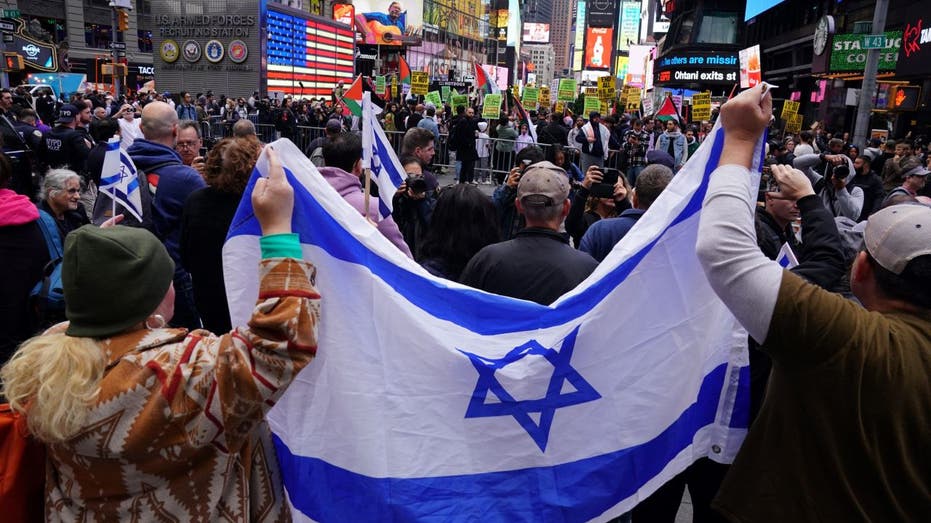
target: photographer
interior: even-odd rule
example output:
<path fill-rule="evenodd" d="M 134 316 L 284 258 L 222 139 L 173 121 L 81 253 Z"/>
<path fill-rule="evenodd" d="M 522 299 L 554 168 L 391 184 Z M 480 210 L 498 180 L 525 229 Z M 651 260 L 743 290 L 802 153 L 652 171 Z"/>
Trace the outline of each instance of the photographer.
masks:
<path fill-rule="evenodd" d="M 863 208 L 864 194 L 861 188 L 850 184 L 856 175 L 853 163 L 848 156 L 841 154 L 825 154 L 809 154 L 797 157 L 793 163 L 794 167 L 807 175 L 821 201 L 832 213 L 836 217 L 844 217 L 854 220 L 858 219 Z"/>
<path fill-rule="evenodd" d="M 582 238 L 591 225 L 602 219 L 615 217 L 632 207 L 630 200 L 631 192 L 625 176 L 616 169 L 600 169 L 596 166 L 592 166 L 587 171 L 584 178 L 572 199 L 572 203 L 565 224 L 566 230 L 572 238 L 574 247 L 579 248 Z M 612 175 L 606 180 L 607 175 Z"/>
<path fill-rule="evenodd" d="M 393 198 L 393 208 L 392 215 L 404 239 L 415 259 L 419 259 L 421 242 L 425 235 L 436 203 L 436 193 L 430 190 L 423 173 L 422 163 L 413 155 L 404 155 L 399 159 L 407 175 L 406 181 L 400 185 Z"/>

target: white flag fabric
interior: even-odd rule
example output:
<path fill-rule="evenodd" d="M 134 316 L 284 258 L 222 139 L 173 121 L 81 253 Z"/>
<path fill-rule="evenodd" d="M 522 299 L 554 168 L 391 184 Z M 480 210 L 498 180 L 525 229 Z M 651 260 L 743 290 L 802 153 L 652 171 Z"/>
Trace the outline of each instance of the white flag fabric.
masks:
<path fill-rule="evenodd" d="M 791 269 L 799 265 L 798 260 L 790 245 L 786 242 L 783 245 L 777 255 L 776 262 L 785 269 Z"/>
<path fill-rule="evenodd" d="M 295 192 L 293 230 L 299 234 L 305 258 L 315 264 L 322 307 L 317 358 L 301 372 L 268 416 L 295 521 L 523 521 L 546 522 L 607 520 L 626 512 L 698 458 L 707 457 L 723 463 L 731 462 L 747 430 L 749 379 L 746 333 L 711 289 L 694 252 L 700 211 L 711 173 L 721 153 L 724 132 L 717 128 L 644 216 L 587 280 L 549 306 L 490 294 L 433 276 L 401 253 L 337 194 L 296 147 L 284 140 L 275 143 Z M 267 160 L 262 154 L 224 245 L 224 273 L 233 325 L 245 324 L 256 300 L 260 229 L 252 213 L 250 196 L 256 177 L 267 172 Z"/>
<path fill-rule="evenodd" d="M 369 92 L 364 92 L 363 97 L 363 109 L 362 142 L 363 150 L 362 167 L 371 169 L 372 182 L 378 187 L 379 201 L 379 211 L 382 218 L 386 218 L 392 214 L 393 208 L 392 198 L 398 188 L 406 179 L 406 174 L 388 138 L 376 117 L 375 106 L 371 101 Z"/>
<path fill-rule="evenodd" d="M 120 138 L 113 138 L 108 141 L 102 169 L 99 191 L 109 196 L 117 203 L 123 207 L 138 220 L 142 221 L 143 212 L 140 188 L 135 165 L 125 151 L 120 148 Z"/>

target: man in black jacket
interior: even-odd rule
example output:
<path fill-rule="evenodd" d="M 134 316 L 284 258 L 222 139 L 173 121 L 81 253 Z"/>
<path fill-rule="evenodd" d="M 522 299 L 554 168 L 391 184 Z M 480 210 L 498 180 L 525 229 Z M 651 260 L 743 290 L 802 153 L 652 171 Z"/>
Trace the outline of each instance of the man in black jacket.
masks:
<path fill-rule="evenodd" d="M 61 167 L 67 168 L 79 174 L 83 174 L 85 170 L 85 162 L 91 148 L 90 144 L 76 128 L 79 111 L 77 107 L 69 103 L 61 107 L 55 127 L 45 134 L 40 144 L 39 151 L 39 158 L 52 168 Z"/>
<path fill-rule="evenodd" d="M 558 231 L 569 210 L 569 179 L 564 170 L 550 162 L 539 162 L 528 167 L 520 177 L 515 205 L 526 221 L 526 226 L 511 240 L 486 246 L 471 259 L 461 275 L 461 283 L 493 293 L 533 301 L 547 306 L 591 275 L 598 263 L 588 255 L 569 246 L 567 238 Z"/>
<path fill-rule="evenodd" d="M 860 187 L 864 194 L 864 200 L 861 213 L 857 220 L 859 222 L 867 219 L 870 215 L 879 210 L 885 195 L 882 180 L 871 168 L 872 158 L 867 155 L 860 155 L 853 162 L 856 174 L 850 182 L 852 186 Z"/>
<path fill-rule="evenodd" d="M 461 161 L 461 168 L 459 176 L 459 183 L 473 183 L 475 163 L 478 157 L 476 147 L 476 135 L 478 131 L 477 123 L 474 117 L 474 109 L 457 106 L 457 116 L 450 125 L 450 142 L 457 154 L 457 161 Z"/>

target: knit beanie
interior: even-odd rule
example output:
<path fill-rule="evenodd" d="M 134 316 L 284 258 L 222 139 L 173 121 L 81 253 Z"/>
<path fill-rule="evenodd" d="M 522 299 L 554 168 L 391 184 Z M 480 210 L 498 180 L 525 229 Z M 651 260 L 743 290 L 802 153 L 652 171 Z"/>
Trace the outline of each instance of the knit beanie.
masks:
<path fill-rule="evenodd" d="M 70 336 L 101 338 L 112 336 L 142 322 L 154 311 L 164 298 L 173 279 L 174 264 L 163 244 L 150 232 L 144 229 L 122 226 L 103 228 L 87 225 L 72 232 L 66 237 L 62 267 L 62 283 L 66 304 L 66 316 L 70 322 L 66 334 Z"/>

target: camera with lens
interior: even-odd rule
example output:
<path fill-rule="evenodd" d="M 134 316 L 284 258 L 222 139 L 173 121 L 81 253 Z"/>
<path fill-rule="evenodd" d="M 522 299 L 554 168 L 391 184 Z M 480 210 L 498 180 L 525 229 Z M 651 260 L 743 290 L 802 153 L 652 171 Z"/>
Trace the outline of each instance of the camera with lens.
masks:
<path fill-rule="evenodd" d="M 418 194 L 425 193 L 427 190 L 427 184 L 425 178 L 421 175 L 411 175 L 406 179 L 405 183 L 408 189 L 413 193 Z"/>

